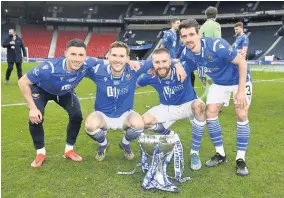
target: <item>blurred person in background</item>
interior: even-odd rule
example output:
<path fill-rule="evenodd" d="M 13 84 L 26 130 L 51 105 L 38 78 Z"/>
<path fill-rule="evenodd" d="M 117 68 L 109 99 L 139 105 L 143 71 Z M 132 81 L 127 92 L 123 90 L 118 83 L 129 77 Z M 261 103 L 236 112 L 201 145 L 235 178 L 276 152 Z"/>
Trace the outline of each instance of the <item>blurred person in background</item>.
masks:
<path fill-rule="evenodd" d="M 25 60 L 27 56 L 26 52 L 25 47 L 22 40 L 16 33 L 15 29 L 9 29 L 9 36 L 3 40 L 2 47 L 7 48 L 7 59 L 8 67 L 6 71 L 5 84 L 8 84 L 11 74 L 15 62 L 17 69 L 18 80 L 19 79 L 22 77 L 22 61 L 23 61 L 22 57 L 22 53 L 23 51 L 23 56 Z"/>

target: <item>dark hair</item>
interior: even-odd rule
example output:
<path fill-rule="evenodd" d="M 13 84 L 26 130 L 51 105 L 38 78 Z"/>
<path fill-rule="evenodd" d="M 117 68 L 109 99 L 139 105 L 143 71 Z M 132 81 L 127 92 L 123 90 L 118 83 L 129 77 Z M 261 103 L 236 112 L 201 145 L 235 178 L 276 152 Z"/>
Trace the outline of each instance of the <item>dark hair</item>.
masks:
<path fill-rule="evenodd" d="M 187 28 L 185 29 L 189 28 L 194 27 L 196 31 L 197 34 L 199 31 L 199 27 L 197 26 L 199 26 L 198 22 L 194 19 L 189 19 L 187 20 L 182 21 L 182 22 L 179 27 L 179 32 L 180 32 L 182 28 Z"/>
<path fill-rule="evenodd" d="M 158 48 L 153 51 L 152 55 L 157 54 L 166 53 L 170 55 L 170 53 L 168 49 L 163 47 L 162 48 Z"/>
<path fill-rule="evenodd" d="M 180 19 L 176 17 L 174 19 L 173 17 L 170 21 L 171 24 L 177 22 L 175 21 L 180 21 Z"/>
<path fill-rule="evenodd" d="M 130 54 L 130 50 L 127 44 L 123 42 L 120 41 L 116 41 L 110 45 L 109 50 L 110 52 L 112 48 L 125 48 L 128 56 Z"/>
<path fill-rule="evenodd" d="M 218 12 L 217 8 L 211 6 L 209 7 L 205 10 L 205 14 L 207 17 L 207 19 L 213 18 L 217 18 L 216 17 L 218 13 Z"/>
<path fill-rule="evenodd" d="M 237 22 L 239 23 L 234 24 L 234 27 L 239 27 L 243 28 L 243 23 L 241 22 Z"/>
<path fill-rule="evenodd" d="M 84 42 L 81 40 L 76 38 L 74 39 L 73 39 L 67 42 L 66 49 L 70 48 L 71 47 L 83 47 L 86 51 L 86 46 Z"/>

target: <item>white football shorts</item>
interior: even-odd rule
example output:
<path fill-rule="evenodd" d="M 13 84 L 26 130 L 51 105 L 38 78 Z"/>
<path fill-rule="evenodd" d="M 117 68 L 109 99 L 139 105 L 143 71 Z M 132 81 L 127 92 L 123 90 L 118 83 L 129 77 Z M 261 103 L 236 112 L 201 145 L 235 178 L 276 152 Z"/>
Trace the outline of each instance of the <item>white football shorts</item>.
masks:
<path fill-rule="evenodd" d="M 238 90 L 238 85 L 233 85 L 229 86 L 219 85 L 213 83 L 210 87 L 209 90 L 206 103 L 209 104 L 220 104 L 224 106 L 229 106 L 231 93 L 233 93 L 233 99 Z M 246 98 L 248 105 L 250 105 L 252 97 L 252 84 L 249 80 L 249 82 L 246 82 Z"/>
<path fill-rule="evenodd" d="M 116 130 L 118 129 L 123 130 L 123 125 L 127 117 L 133 112 L 135 111 L 132 110 L 130 110 L 126 112 L 121 115 L 120 117 L 116 118 L 111 118 L 107 116 L 102 112 L 98 111 L 95 111 L 95 113 L 98 113 L 102 115 L 107 124 L 107 129 L 111 129 Z"/>
<path fill-rule="evenodd" d="M 194 119 L 194 115 L 192 111 L 192 103 L 197 100 L 198 100 L 202 101 L 200 99 L 197 99 L 190 101 L 181 105 L 165 105 L 161 104 L 157 106 L 153 107 L 146 112 L 149 113 L 154 116 L 157 120 L 158 123 L 163 123 L 163 124 L 165 128 L 169 128 L 175 121 L 180 120 L 189 119 L 187 120 L 192 120 Z"/>

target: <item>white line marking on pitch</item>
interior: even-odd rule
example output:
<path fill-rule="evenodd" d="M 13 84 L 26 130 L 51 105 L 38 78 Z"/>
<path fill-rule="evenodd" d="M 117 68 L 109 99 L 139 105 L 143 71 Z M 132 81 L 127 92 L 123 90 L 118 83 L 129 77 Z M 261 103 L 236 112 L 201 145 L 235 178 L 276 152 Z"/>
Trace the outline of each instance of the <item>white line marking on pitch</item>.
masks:
<path fill-rule="evenodd" d="M 7 104 L 1 105 L 1 107 L 5 107 L 16 106 L 20 106 L 27 105 L 27 103 L 16 103 L 14 104 Z M 147 91 L 143 92 L 138 92 L 134 94 L 136 95 L 145 94 L 150 93 L 157 92 L 155 91 Z M 80 100 L 94 99 L 97 97 L 93 96 L 89 96 L 91 97 L 84 97 L 78 99 Z M 47 102 L 51 102 L 51 103 L 55 101 L 52 100 Z"/>
<path fill-rule="evenodd" d="M 253 83 L 264 82 L 284 82 L 284 78 L 279 78 L 277 79 L 273 79 L 261 80 L 257 80 L 253 81 Z M 5 107 L 18 106 L 22 106 L 27 104 L 25 103 L 15 103 L 13 104 L 5 104 L 1 105 L 1 107 Z M 146 91 L 144 92 L 136 92 L 135 95 L 139 95 L 144 94 L 153 93 L 157 91 Z M 84 97 L 78 99 L 80 100 L 94 99 L 97 97 L 93 96 L 90 96 L 92 97 Z M 198 89 L 202 87 L 200 87 L 195 87 L 195 89 Z M 55 102 L 53 101 L 48 101 L 51 102 Z"/>

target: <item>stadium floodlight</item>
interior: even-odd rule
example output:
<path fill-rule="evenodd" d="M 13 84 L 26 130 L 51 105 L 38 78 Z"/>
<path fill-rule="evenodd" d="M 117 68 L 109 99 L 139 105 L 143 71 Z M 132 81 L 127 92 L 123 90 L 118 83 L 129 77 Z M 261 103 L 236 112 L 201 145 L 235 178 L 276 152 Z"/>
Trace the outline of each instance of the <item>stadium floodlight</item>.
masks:
<path fill-rule="evenodd" d="M 8 11 L 6 8 L 5 10 L 6 14 Z"/>
<path fill-rule="evenodd" d="M 93 8 L 91 7 L 90 6 L 89 11 L 93 11 Z"/>

